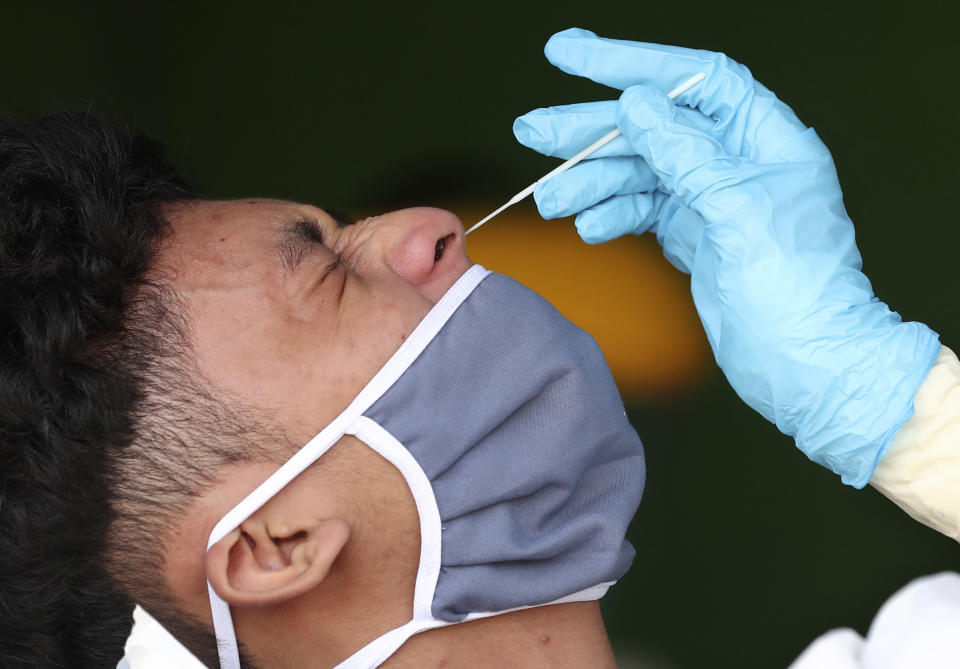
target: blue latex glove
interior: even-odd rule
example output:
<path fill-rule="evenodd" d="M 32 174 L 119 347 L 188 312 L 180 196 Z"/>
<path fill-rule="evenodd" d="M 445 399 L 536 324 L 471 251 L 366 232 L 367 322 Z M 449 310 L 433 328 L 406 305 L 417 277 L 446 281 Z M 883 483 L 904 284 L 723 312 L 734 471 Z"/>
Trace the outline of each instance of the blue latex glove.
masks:
<path fill-rule="evenodd" d="M 598 243 L 629 232 L 655 231 L 670 261 L 690 274 L 693 297 L 717 361 L 739 396 L 796 441 L 809 458 L 839 473 L 846 484 L 863 487 L 900 427 L 913 414 L 913 397 L 940 352 L 937 335 L 923 324 L 905 322 L 875 297 L 864 273 L 830 153 L 812 129 L 806 128 L 786 105 L 753 79 L 748 69 L 717 53 L 600 38 L 587 31 L 572 29 L 553 35 L 545 49 L 549 62 L 566 71 L 624 91 L 619 100 L 536 110 L 517 119 L 513 129 L 520 142 L 544 154 L 567 158 L 616 125 L 624 134 L 589 160 L 538 187 L 535 197 L 542 214 L 548 218 L 578 213 L 577 226 L 584 240 Z M 664 93 L 701 70 L 708 77 L 673 102 Z"/>

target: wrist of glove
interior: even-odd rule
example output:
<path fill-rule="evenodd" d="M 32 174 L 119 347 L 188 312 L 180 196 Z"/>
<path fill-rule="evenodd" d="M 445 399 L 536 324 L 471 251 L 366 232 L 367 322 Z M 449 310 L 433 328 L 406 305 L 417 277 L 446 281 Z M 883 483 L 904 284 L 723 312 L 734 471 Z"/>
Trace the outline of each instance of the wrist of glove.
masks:
<path fill-rule="evenodd" d="M 520 142 L 550 156 L 568 157 L 616 124 L 624 134 L 598 156 L 539 186 L 534 196 L 545 217 L 578 214 L 577 226 L 586 241 L 599 242 L 630 232 L 654 231 L 672 263 L 691 275 L 692 294 L 716 359 L 735 390 L 747 403 L 792 437 L 810 458 L 840 474 L 845 482 L 858 487 L 865 485 L 896 432 L 912 413 L 912 398 L 940 351 L 936 334 L 920 323 L 905 323 L 876 298 L 864 273 L 831 156 L 819 138 L 767 89 L 755 82 L 747 69 L 719 54 L 598 38 L 587 31 L 570 30 L 553 37 L 546 55 L 563 70 L 626 89 L 619 101 L 538 110 L 519 118 L 514 129 Z M 671 102 L 663 92 L 698 71 L 708 73 L 703 83 Z"/>

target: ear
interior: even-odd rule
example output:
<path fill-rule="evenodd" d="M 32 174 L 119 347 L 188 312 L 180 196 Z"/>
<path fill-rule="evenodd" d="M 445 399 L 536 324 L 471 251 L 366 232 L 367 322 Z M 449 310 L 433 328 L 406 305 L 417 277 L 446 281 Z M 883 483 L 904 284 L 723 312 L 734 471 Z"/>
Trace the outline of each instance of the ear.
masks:
<path fill-rule="evenodd" d="M 313 519 L 299 522 L 297 526 L 282 526 L 271 532 L 266 519 L 255 515 L 209 549 L 206 559 L 206 576 L 216 593 L 230 605 L 252 606 L 278 603 L 304 594 L 322 582 L 350 536 L 349 526 L 341 519 Z"/>

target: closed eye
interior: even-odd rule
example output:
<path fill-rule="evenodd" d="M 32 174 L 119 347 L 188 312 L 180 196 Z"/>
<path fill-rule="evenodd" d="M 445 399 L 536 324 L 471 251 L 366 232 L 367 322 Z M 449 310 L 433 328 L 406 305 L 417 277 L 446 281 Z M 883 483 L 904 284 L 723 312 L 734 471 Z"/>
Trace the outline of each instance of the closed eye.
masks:
<path fill-rule="evenodd" d="M 298 267 L 305 257 L 317 247 L 323 244 L 323 231 L 318 221 L 304 217 L 284 225 L 280 232 L 276 245 L 277 253 L 282 265 L 288 272 L 292 272 Z"/>

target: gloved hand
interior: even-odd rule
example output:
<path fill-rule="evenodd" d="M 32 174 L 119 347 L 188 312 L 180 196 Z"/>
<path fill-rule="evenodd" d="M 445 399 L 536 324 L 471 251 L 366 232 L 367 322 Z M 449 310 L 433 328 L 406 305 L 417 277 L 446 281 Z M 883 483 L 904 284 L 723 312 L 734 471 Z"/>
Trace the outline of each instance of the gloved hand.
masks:
<path fill-rule="evenodd" d="M 941 349 L 936 334 L 920 323 L 905 323 L 876 298 L 864 273 L 830 153 L 820 139 L 745 68 L 721 54 L 659 45 L 603 39 L 587 31 L 572 29 L 553 35 L 545 49 L 548 59 L 561 69 L 625 91 L 619 100 L 536 110 L 517 119 L 513 129 L 520 142 L 546 155 L 568 158 L 616 125 L 624 134 L 590 159 L 538 187 L 534 197 L 545 218 L 578 214 L 577 227 L 585 241 L 601 242 L 628 232 L 654 231 L 672 263 L 690 274 L 693 297 L 718 364 L 740 397 L 791 437 L 810 458 L 840 474 L 845 483 L 864 487 L 898 429 L 913 413 L 913 397 Z M 701 70 L 707 78 L 672 102 L 664 93 Z"/>

